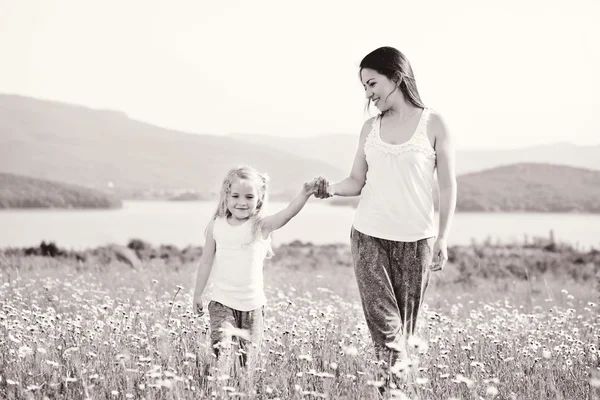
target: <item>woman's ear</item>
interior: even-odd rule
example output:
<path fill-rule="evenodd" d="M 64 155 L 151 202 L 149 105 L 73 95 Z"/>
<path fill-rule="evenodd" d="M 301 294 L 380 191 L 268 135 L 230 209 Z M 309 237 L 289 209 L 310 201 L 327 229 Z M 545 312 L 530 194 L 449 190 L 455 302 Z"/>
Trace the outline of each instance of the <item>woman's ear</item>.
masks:
<path fill-rule="evenodd" d="M 394 78 L 394 81 L 397 87 L 400 87 L 403 81 L 403 74 L 401 72 L 397 72 Z"/>

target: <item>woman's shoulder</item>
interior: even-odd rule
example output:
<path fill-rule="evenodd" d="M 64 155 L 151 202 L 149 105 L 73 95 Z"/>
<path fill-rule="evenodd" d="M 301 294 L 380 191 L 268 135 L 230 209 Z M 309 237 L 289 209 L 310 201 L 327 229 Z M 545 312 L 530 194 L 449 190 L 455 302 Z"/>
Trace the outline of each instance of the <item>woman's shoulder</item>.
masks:
<path fill-rule="evenodd" d="M 375 122 L 377 120 L 380 118 L 381 114 L 378 114 L 369 118 L 364 121 L 363 128 L 368 126 L 370 129 Z"/>
<path fill-rule="evenodd" d="M 428 131 L 435 135 L 436 137 L 443 136 L 447 134 L 447 130 L 442 116 L 440 112 L 436 110 L 428 108 L 427 110 L 429 115 L 428 116 Z"/>
<path fill-rule="evenodd" d="M 442 115 L 438 110 L 431 108 L 428 107 L 424 109 L 427 114 L 427 116 L 429 120 L 429 122 L 438 123 L 442 121 Z"/>
<path fill-rule="evenodd" d="M 373 129 L 375 123 L 378 119 L 380 116 L 378 113 L 378 115 L 371 117 L 364 121 L 361 131 L 361 135 L 360 135 L 362 139 L 365 139 Z"/>

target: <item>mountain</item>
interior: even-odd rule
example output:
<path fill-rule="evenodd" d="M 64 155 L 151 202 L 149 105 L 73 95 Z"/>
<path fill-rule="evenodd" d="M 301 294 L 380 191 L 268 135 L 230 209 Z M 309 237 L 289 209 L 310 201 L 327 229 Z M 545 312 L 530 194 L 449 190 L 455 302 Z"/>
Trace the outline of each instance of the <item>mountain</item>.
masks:
<path fill-rule="evenodd" d="M 569 143 L 555 143 L 546 145 L 532 146 L 524 148 L 508 150 L 469 150 L 457 151 L 457 174 L 480 171 L 499 166 L 521 163 L 527 163 L 550 164 L 568 166 L 596 170 L 600 170 L 600 145 L 590 146 L 582 146 Z"/>
<path fill-rule="evenodd" d="M 465 212 L 488 211 L 523 212 L 577 212 L 600 213 L 600 171 L 550 164 L 521 163 L 494 168 L 479 172 L 461 175 L 457 179 L 457 211 Z M 357 206 L 359 198 L 355 197 L 350 198 L 335 197 L 328 200 L 331 204 Z M 437 210 L 437 203 L 438 195 L 436 186 L 434 196 Z"/>
<path fill-rule="evenodd" d="M 521 211 L 544 212 L 581 212 L 600 213 L 600 171 L 548 164 L 522 163 L 513 165 L 499 167 L 480 172 L 463 175 L 457 178 L 458 190 L 458 196 L 457 209 L 463 211 Z"/>
<path fill-rule="evenodd" d="M 191 134 L 155 126 L 131 119 L 121 112 L 89 109 L 85 107 L 12 95 L 0 95 L 0 171 L 98 188 L 105 190 L 110 186 L 116 191 L 160 189 L 189 189 L 218 192 L 227 169 L 239 164 L 249 164 L 271 176 L 271 192 L 293 191 L 300 190 L 302 182 L 321 174 L 342 177 L 344 173 L 329 164 L 288 152 L 276 151 L 269 147 L 237 140 L 230 137 L 201 134 Z"/>
<path fill-rule="evenodd" d="M 0 173 L 0 208 L 75 208 L 79 209 L 84 208 L 120 208 L 122 205 L 120 200 L 99 191 L 79 186 L 38 179 L 24 176 L 4 173 Z"/>
<path fill-rule="evenodd" d="M 357 149 L 359 137 L 359 131 L 356 135 L 340 134 L 326 134 L 319 136 L 295 137 L 284 137 L 256 134 L 231 134 L 229 136 L 238 140 L 271 147 L 280 151 L 291 152 L 306 158 L 311 158 L 325 162 L 344 172 L 346 176 L 350 172 Z"/>
<path fill-rule="evenodd" d="M 0 95 L 0 171 L 79 185 L 128 196 L 145 191 L 170 191 L 162 197 L 180 199 L 204 197 L 218 192 L 225 172 L 234 165 L 248 163 L 271 176 L 271 194 L 283 196 L 298 190 L 302 182 L 318 175 L 323 175 L 334 181 L 344 177 L 350 170 L 358 142 L 358 135 L 325 135 L 320 137 L 288 138 L 260 135 L 237 135 L 223 136 L 187 133 L 159 127 L 131 119 L 123 113 L 109 110 L 96 110 L 80 106 L 13 95 Z M 510 205 L 474 196 L 477 191 L 487 193 L 498 191 L 497 186 L 485 186 L 491 170 L 503 165 L 510 166 L 502 174 L 501 180 L 521 182 L 523 172 L 514 165 L 552 164 L 600 170 L 600 146 L 577 146 L 563 143 L 512 150 L 457 151 L 457 170 L 461 187 L 468 188 L 473 195 L 458 198 L 472 199 L 473 205 L 459 205 L 470 209 L 519 208 L 516 204 Z M 550 166 L 532 167 L 532 180 L 559 177 L 553 189 L 568 193 L 578 176 L 590 175 L 581 171 L 572 173 L 562 169 L 555 170 Z M 592 186 L 580 185 L 578 197 L 594 192 Z M 476 175 L 459 175 L 483 170 L 484 179 Z M 524 193 L 525 187 L 519 187 L 515 193 Z M 562 176 L 569 176 L 574 182 L 567 182 Z M 476 179 L 480 186 L 468 184 Z M 574 203 L 573 210 L 581 206 Z M 591 207 L 587 202 L 584 209 Z"/>
<path fill-rule="evenodd" d="M 520 163 L 545 163 L 600 170 L 600 145 L 592 146 L 580 146 L 568 143 L 555 143 L 557 144 L 544 145 L 508 150 L 456 150 L 456 165 L 457 175 L 484 170 L 499 166 Z M 293 137 L 289 138 L 264 135 L 246 134 L 234 134 L 230 137 L 252 143 L 270 146 L 283 151 L 287 151 L 308 158 L 313 158 L 326 162 L 347 173 L 350 171 L 357 148 L 359 133 L 355 135 L 341 134 L 305 137 Z"/>

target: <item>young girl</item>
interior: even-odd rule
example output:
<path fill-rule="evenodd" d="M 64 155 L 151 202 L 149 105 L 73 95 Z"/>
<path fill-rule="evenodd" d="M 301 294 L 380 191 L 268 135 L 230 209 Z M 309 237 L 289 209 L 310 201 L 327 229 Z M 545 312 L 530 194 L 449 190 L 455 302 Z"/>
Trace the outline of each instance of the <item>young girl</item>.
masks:
<path fill-rule="evenodd" d="M 201 297 L 204 291 L 209 277 L 212 273 L 213 290 L 208 305 L 211 333 L 211 340 L 215 355 L 219 357 L 219 347 L 236 336 L 242 352 L 241 363 L 245 365 L 249 344 L 259 346 L 262 338 L 263 328 L 263 307 L 266 302 L 263 286 L 263 259 L 273 256 L 270 234 L 288 223 L 304 206 L 315 190 L 315 180 L 304 183 L 302 190 L 286 208 L 273 215 L 266 215 L 267 191 L 268 177 L 249 166 L 242 166 L 229 171 L 223 182 L 218 207 L 205 232 L 206 242 L 199 265 L 194 296 L 194 308 L 198 314 L 203 315 L 203 305 Z"/>

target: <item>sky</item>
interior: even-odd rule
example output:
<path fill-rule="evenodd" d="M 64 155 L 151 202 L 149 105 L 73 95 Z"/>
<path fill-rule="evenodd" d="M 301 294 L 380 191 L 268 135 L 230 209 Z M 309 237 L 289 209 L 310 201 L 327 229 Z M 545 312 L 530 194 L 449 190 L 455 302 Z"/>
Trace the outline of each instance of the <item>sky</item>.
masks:
<path fill-rule="evenodd" d="M 131 118 L 182 131 L 207 134 L 254 133 L 291 137 L 338 133 L 358 135 L 366 117 L 364 90 L 358 78 L 358 64 L 367 53 L 381 46 L 395 46 L 410 59 L 423 102 L 442 116 L 459 149 L 500 149 L 563 142 L 585 145 L 600 145 L 599 91 L 600 51 L 600 0 L 455 0 L 391 1 L 309 0 L 297 1 L 225 0 L 221 1 L 85 0 L 0 0 L 0 93 L 15 94 L 125 112 Z"/>

